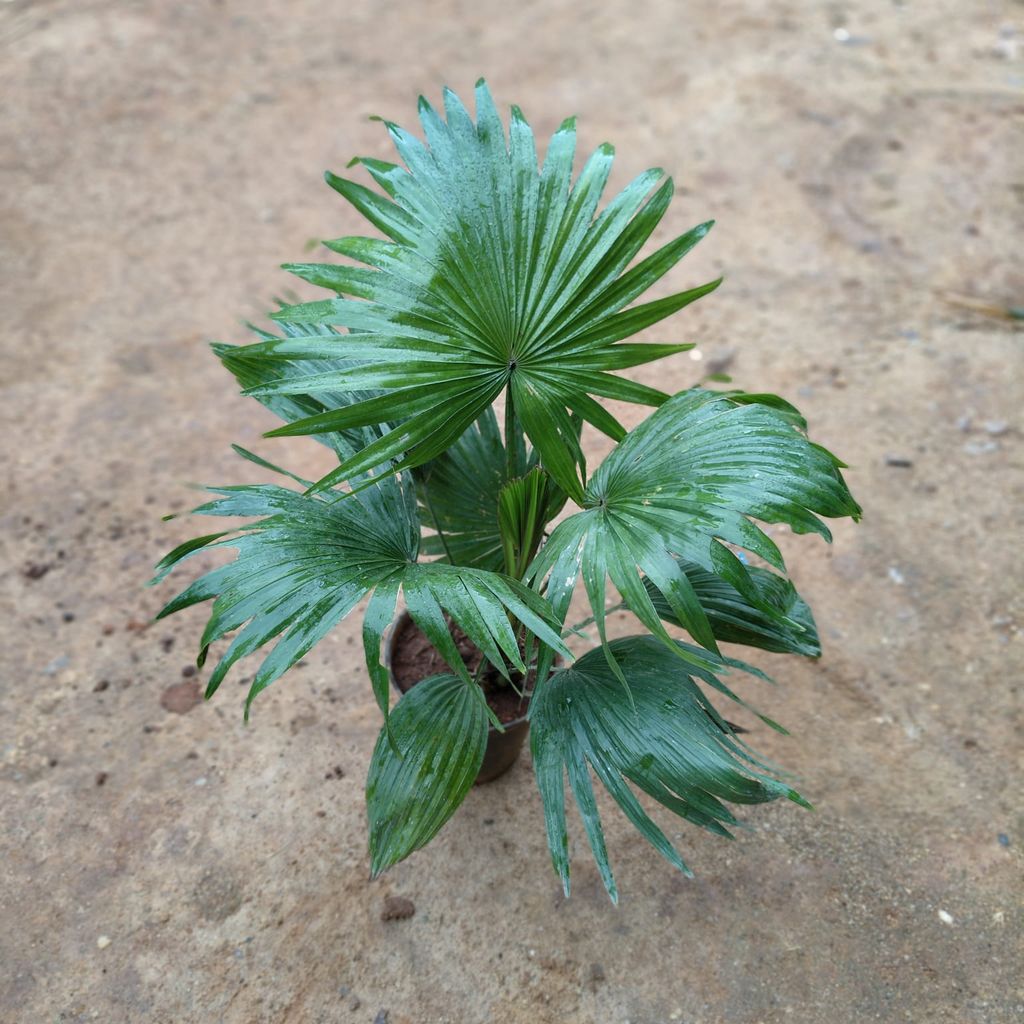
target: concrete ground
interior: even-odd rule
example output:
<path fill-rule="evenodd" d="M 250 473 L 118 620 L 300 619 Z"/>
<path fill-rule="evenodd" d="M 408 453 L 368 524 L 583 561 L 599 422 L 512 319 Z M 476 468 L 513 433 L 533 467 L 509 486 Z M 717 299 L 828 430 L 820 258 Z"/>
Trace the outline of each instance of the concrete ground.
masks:
<path fill-rule="evenodd" d="M 0 1019 L 4 1022 L 269 1022 L 753 1024 L 777 1022 L 1008 1022 L 1022 1019 L 1021 500 L 1024 386 L 1019 325 L 957 302 L 1024 305 L 1023 6 L 973 0 L 920 2 L 510 3 L 117 2 L 108 0 L 9 0 L 0 6 L 0 296 L 4 310 L 0 522 Z M 378 721 L 351 619 L 256 704 L 252 725 L 243 728 L 238 683 L 194 707 L 191 663 L 204 611 L 149 625 L 170 590 L 141 589 L 153 561 L 197 527 L 159 517 L 194 500 L 186 484 L 260 479 L 228 450 L 234 440 L 309 475 L 322 466 L 313 442 L 260 442 L 271 417 L 243 398 L 206 350 L 207 339 L 241 340 L 238 318 L 258 316 L 289 283 L 277 264 L 303 257 L 308 241 L 360 230 L 355 216 L 320 180 L 355 154 L 388 154 L 377 112 L 412 125 L 419 91 L 436 98 L 445 81 L 465 94 L 483 72 L 502 106 L 519 102 L 541 134 L 578 112 L 583 145 L 618 144 L 617 185 L 651 163 L 667 167 L 681 186 L 663 235 L 715 216 L 718 227 L 665 285 L 680 289 L 725 271 L 727 284 L 653 337 L 698 341 L 701 362 L 680 356 L 639 376 L 676 389 L 726 366 L 739 387 L 788 394 L 808 413 L 814 437 L 846 458 L 865 522 L 840 525 L 832 550 L 816 539 L 785 540 L 795 580 L 816 609 L 826 651 L 819 663 L 768 655 L 756 658 L 781 684 L 755 698 L 793 731 L 788 739 L 757 730 L 754 744 L 798 773 L 815 814 L 788 804 L 749 809 L 750 830 L 731 845 L 687 827 L 680 841 L 697 879 L 676 875 L 610 807 L 604 816 L 623 903 L 609 905 L 577 828 L 573 898 L 565 901 L 550 866 L 528 756 L 502 781 L 474 792 L 434 844 L 370 883 L 362 787 Z M 413 917 L 381 920 L 387 896 L 412 900 Z"/>

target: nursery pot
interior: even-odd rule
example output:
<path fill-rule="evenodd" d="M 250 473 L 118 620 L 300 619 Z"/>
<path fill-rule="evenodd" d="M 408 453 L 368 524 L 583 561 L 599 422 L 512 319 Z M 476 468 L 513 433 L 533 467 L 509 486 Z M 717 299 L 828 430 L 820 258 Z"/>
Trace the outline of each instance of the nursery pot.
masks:
<path fill-rule="evenodd" d="M 523 705 L 522 714 L 511 721 L 503 722 L 505 732 L 501 732 L 492 725 L 488 728 L 487 741 L 483 761 L 475 781 L 477 785 L 489 782 L 504 774 L 514 763 L 518 757 L 529 730 L 529 724 L 526 714 L 528 706 L 528 700 Z M 419 647 L 427 646 L 435 661 L 440 661 L 440 657 L 429 644 L 407 611 L 403 611 L 395 619 L 385 642 L 384 657 L 392 686 L 401 694 L 406 692 L 420 680 L 440 672 L 451 672 L 450 668 L 442 663 L 429 668 L 417 678 L 405 676 L 400 681 L 396 672 L 396 658 L 407 644 L 414 642 Z M 516 704 L 520 700 L 516 694 Z"/>

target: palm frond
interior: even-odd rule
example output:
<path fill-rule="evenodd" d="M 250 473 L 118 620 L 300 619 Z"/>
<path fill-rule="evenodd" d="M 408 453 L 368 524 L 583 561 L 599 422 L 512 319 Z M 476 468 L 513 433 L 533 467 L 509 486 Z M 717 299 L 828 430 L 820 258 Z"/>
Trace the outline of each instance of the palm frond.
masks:
<path fill-rule="evenodd" d="M 611 640 L 612 655 L 629 685 L 626 690 L 598 649 L 585 654 L 572 667 L 556 672 L 538 692 L 531 706 L 531 748 L 553 862 L 568 896 L 570 875 L 564 789 L 567 774 L 592 852 L 610 897 L 617 902 L 617 890 L 610 866 L 590 774 L 591 769 L 634 826 L 667 859 L 686 874 L 692 873 L 668 838 L 643 810 L 629 782 L 677 815 L 719 836 L 731 837 L 727 827 L 738 823 L 724 801 L 751 805 L 784 796 L 806 806 L 806 802 L 787 784 L 773 777 L 768 766 L 759 761 L 709 703 L 693 675 L 728 696 L 736 698 L 711 672 L 695 673 L 654 638 L 647 636 Z"/>
<path fill-rule="evenodd" d="M 572 180 L 576 129 L 571 118 L 556 131 L 540 168 L 532 131 L 518 109 L 513 107 L 508 136 L 483 81 L 476 89 L 476 122 L 451 90 L 444 94 L 445 117 L 421 98 L 419 110 L 425 141 L 385 121 L 403 166 L 372 159 L 358 160 L 384 194 L 331 174 L 327 181 L 390 240 L 343 238 L 328 243 L 335 252 L 364 265 L 287 264 L 296 275 L 338 293 L 336 298 L 286 307 L 273 315 L 283 324 L 315 326 L 315 338 L 261 342 L 251 354 L 265 360 L 344 360 L 346 367 L 263 381 L 248 392 L 258 397 L 378 390 L 384 395 L 292 421 L 274 435 L 316 434 L 382 424 L 402 410 L 402 426 L 367 444 L 316 484 L 323 489 L 394 460 L 400 469 L 422 465 L 452 446 L 503 390 L 547 470 L 570 496 L 582 500 L 583 457 L 571 422 L 574 414 L 618 440 L 626 431 L 589 396 L 607 397 L 656 406 L 667 400 L 665 393 L 615 376 L 615 372 L 692 346 L 617 344 L 714 289 L 718 281 L 640 305 L 630 305 L 666 273 L 706 234 L 711 222 L 702 224 L 630 266 L 665 214 L 674 188 L 659 168 L 645 171 L 598 212 L 614 155 L 611 145 L 601 145 Z"/>
<path fill-rule="evenodd" d="M 673 621 L 685 627 L 699 644 L 712 653 L 718 653 L 715 631 L 682 562 L 689 563 L 720 579 L 765 617 L 799 633 L 806 627 L 761 584 L 726 544 L 746 549 L 784 572 L 783 558 L 776 544 L 752 520 L 783 522 L 799 533 L 815 532 L 830 541 L 831 535 L 820 517 L 860 516 L 832 454 L 807 440 L 790 418 L 763 401 L 741 401 L 697 388 L 676 395 L 647 418 L 605 460 L 588 482 L 583 509 L 557 526 L 529 572 L 538 585 L 546 579 L 547 595 L 562 621 L 576 580 L 582 576 L 600 636 L 604 643 L 606 580 L 610 578 L 628 607 L 653 634 L 689 661 L 694 657 L 676 646 L 664 627 L 642 575 L 668 606 Z"/>
<path fill-rule="evenodd" d="M 765 569 L 747 566 L 746 570 L 752 585 L 761 599 L 755 604 L 748 600 L 734 587 L 717 576 L 692 563 L 681 563 L 680 568 L 685 574 L 708 620 L 712 633 L 718 641 L 745 645 L 769 651 L 815 657 L 822 653 L 812 611 L 789 580 Z M 644 585 L 659 616 L 665 621 L 678 626 L 685 626 L 673 612 L 666 598 L 649 579 L 644 578 Z M 773 607 L 780 615 L 769 615 L 763 609 L 766 604 Z"/>
<path fill-rule="evenodd" d="M 372 756 L 366 787 L 367 806 L 370 829 L 371 872 L 374 877 L 429 842 L 464 800 L 482 764 L 487 738 L 488 724 L 485 709 L 477 694 L 480 688 L 453 675 L 438 675 L 420 682 L 403 695 L 390 717 L 389 728 L 382 729 Z"/>
<path fill-rule="evenodd" d="M 388 680 L 379 659 L 380 643 L 402 591 L 410 614 L 459 677 L 469 683 L 469 673 L 450 635 L 445 612 L 500 671 L 526 671 L 509 619 L 510 615 L 566 653 L 547 603 L 518 581 L 494 572 L 434 562 L 417 563 L 419 532 L 412 482 L 405 475 L 387 476 L 356 492 L 314 496 L 270 484 L 209 489 L 220 497 L 194 510 L 199 514 L 257 519 L 236 533 L 209 535 L 179 546 L 159 563 L 156 584 L 180 561 L 209 546 L 229 546 L 238 550 L 235 560 L 199 578 L 162 609 L 158 618 L 213 598 L 212 612 L 200 642 L 200 664 L 210 645 L 234 630 L 240 630 L 213 671 L 206 691 L 209 698 L 238 659 L 281 637 L 257 670 L 246 701 L 246 715 L 254 697 L 300 659 L 365 597 L 371 595 L 363 625 L 367 662 L 379 706 L 387 714 Z"/>

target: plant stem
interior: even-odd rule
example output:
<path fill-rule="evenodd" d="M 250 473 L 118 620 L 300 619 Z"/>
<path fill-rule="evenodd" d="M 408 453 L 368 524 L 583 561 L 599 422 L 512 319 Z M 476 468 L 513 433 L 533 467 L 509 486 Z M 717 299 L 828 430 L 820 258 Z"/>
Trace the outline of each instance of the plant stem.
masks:
<path fill-rule="evenodd" d="M 443 530 L 440 525 L 439 520 L 434 510 L 429 493 L 429 480 L 427 480 L 422 489 L 425 504 L 448 560 L 449 564 L 455 565 L 455 561 L 453 557 Z"/>
<path fill-rule="evenodd" d="M 564 637 L 577 632 L 587 626 L 593 624 L 596 620 L 596 616 L 592 615 L 587 618 L 570 627 L 563 630 L 562 635 Z M 627 604 L 624 600 L 616 604 L 606 607 L 604 610 L 605 615 L 627 608 Z"/>
<path fill-rule="evenodd" d="M 511 387 L 506 387 L 505 422 L 504 438 L 506 451 L 506 476 L 509 481 L 520 475 L 518 463 L 518 446 L 516 442 L 516 420 L 514 404 Z"/>

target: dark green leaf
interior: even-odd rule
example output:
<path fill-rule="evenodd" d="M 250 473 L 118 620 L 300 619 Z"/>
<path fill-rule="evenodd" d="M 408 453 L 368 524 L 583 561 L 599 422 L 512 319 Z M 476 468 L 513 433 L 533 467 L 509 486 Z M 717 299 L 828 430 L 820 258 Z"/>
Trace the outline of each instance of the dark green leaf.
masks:
<path fill-rule="evenodd" d="M 363 598 L 372 594 L 363 630 L 367 664 L 378 702 L 386 710 L 387 679 L 379 658 L 380 641 L 401 588 L 412 615 L 465 682 L 469 675 L 448 633 L 445 611 L 506 675 L 509 671 L 501 652 L 520 672 L 524 668 L 514 641 L 509 642 L 509 615 L 526 624 L 540 639 L 567 654 L 548 604 L 518 581 L 485 570 L 435 563 L 417 563 L 419 531 L 411 482 L 403 476 L 389 476 L 366 484 L 358 493 L 318 497 L 268 485 L 212 489 L 220 497 L 195 510 L 201 514 L 257 518 L 233 537 L 215 533 L 177 547 L 162 563 L 156 582 L 178 561 L 214 542 L 237 548 L 237 559 L 199 579 L 163 609 L 158 618 L 202 601 L 215 600 L 201 640 L 201 660 L 208 646 L 235 630 L 239 631 L 211 675 L 207 695 L 212 694 L 236 661 L 280 637 L 255 674 L 246 705 L 304 655 Z"/>
<path fill-rule="evenodd" d="M 760 599 L 757 605 L 753 604 L 728 583 L 691 562 L 681 566 L 706 614 L 715 638 L 720 641 L 751 646 L 770 651 L 820 657 L 821 649 L 812 613 L 791 582 L 783 577 L 764 569 L 748 567 L 747 574 Z M 645 579 L 644 584 L 660 617 L 671 624 L 682 625 L 665 598 L 650 579 Z M 761 609 L 768 604 L 785 618 L 767 614 Z"/>
<path fill-rule="evenodd" d="M 784 796 L 806 806 L 806 802 L 788 785 L 773 778 L 708 702 L 687 666 L 651 637 L 627 637 L 608 644 L 628 683 L 628 694 L 600 651 L 591 651 L 569 668 L 554 673 L 535 695 L 531 707 L 531 747 L 554 865 L 569 893 L 568 844 L 562 772 L 566 770 L 593 853 L 612 901 L 618 900 L 592 789 L 591 769 L 641 834 L 676 867 L 691 873 L 670 841 L 644 811 L 629 783 L 679 816 L 714 833 L 729 837 L 727 827 L 737 821 L 723 801 L 751 805 Z"/>
<path fill-rule="evenodd" d="M 859 518 L 860 510 L 848 492 L 833 455 L 811 443 L 793 426 L 791 414 L 760 402 L 740 402 L 699 388 L 677 394 L 628 435 L 595 472 L 587 486 L 583 511 L 559 523 L 529 572 L 538 585 L 547 578 L 549 596 L 557 614 L 562 615 L 575 580 L 582 574 L 600 635 L 604 637 L 604 577 L 609 575 L 631 611 L 673 651 L 692 658 L 672 642 L 650 597 L 659 591 L 673 621 L 687 629 L 696 641 L 714 653 L 716 633 L 687 573 L 680 567 L 680 560 L 716 577 L 766 620 L 778 623 L 770 635 L 794 650 L 792 637 L 805 628 L 800 607 L 756 580 L 726 544 L 745 548 L 783 570 L 778 546 L 750 520 L 787 523 L 797 532 L 815 531 L 830 540 L 830 533 L 818 516 Z M 654 586 L 649 590 L 639 584 L 641 573 Z"/>
<path fill-rule="evenodd" d="M 599 146 L 572 181 L 576 134 L 571 118 L 556 131 L 540 169 L 531 129 L 516 108 L 507 134 L 485 84 L 476 89 L 476 122 L 453 93 L 445 91 L 444 117 L 423 99 L 418 107 L 426 143 L 391 122 L 384 122 L 404 166 L 368 158 L 357 160 L 385 194 L 328 173 L 327 182 L 391 240 L 340 238 L 327 246 L 362 265 L 288 263 L 297 276 L 335 292 L 334 299 L 285 307 L 273 315 L 289 333 L 315 335 L 315 343 L 279 348 L 271 335 L 249 348 L 227 352 L 233 371 L 252 380 L 249 391 L 289 421 L 275 436 L 310 434 L 326 440 L 360 430 L 378 431 L 340 455 L 341 465 L 316 485 L 321 490 L 392 462 L 409 470 L 423 465 L 452 445 L 505 388 L 544 467 L 568 495 L 582 501 L 583 458 L 570 425 L 577 414 L 617 440 L 623 429 L 590 396 L 659 405 L 666 395 L 608 373 L 671 354 L 684 346 L 630 345 L 617 352 L 616 343 L 671 314 L 717 286 L 717 282 L 627 309 L 705 235 L 711 223 L 701 224 L 630 268 L 629 264 L 663 218 L 673 189 L 659 169 L 646 170 L 600 210 L 614 155 L 611 145 Z M 374 395 L 348 398 L 352 391 L 383 391 L 385 402 Z M 308 372 L 294 368 L 308 360 Z"/>
<path fill-rule="evenodd" d="M 453 814 L 471 788 L 482 763 L 489 725 L 481 689 L 452 675 L 437 675 L 418 683 L 403 695 L 390 716 L 391 743 L 383 728 L 371 758 L 366 790 L 370 835 L 371 870 L 374 877 L 429 842 Z"/>

